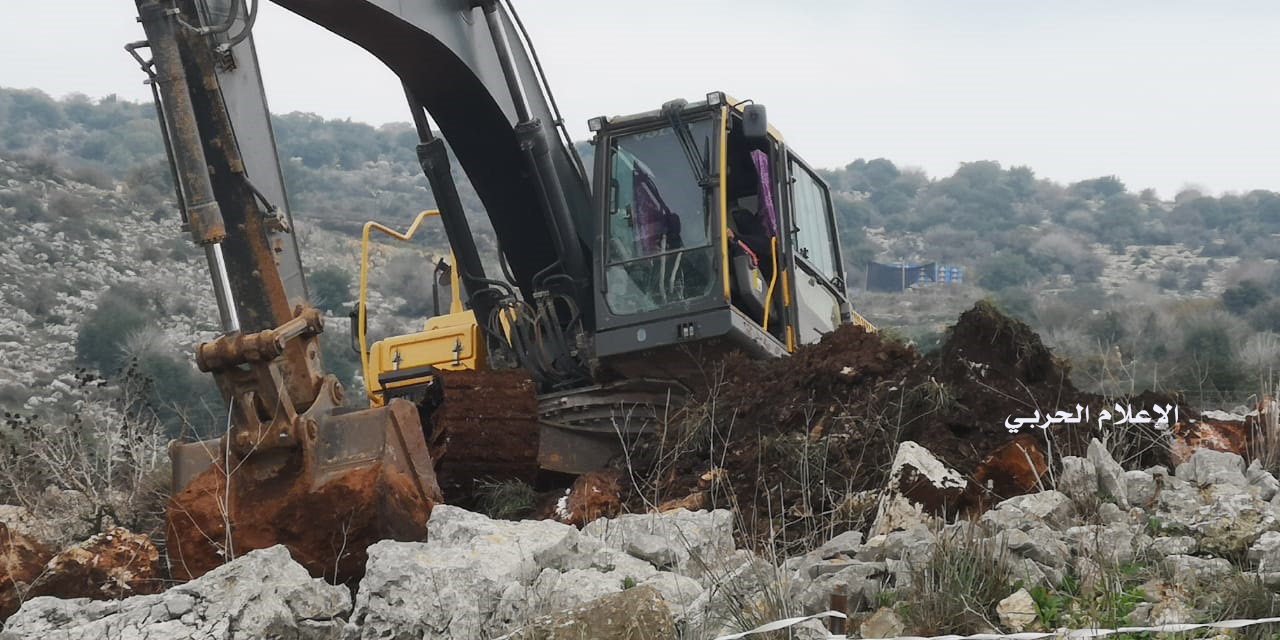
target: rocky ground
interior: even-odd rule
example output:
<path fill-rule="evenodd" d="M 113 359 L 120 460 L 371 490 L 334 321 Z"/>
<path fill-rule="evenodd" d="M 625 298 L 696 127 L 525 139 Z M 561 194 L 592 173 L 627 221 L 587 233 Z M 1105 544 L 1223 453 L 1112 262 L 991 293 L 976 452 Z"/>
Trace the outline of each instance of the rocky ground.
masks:
<path fill-rule="evenodd" d="M 313 578 L 280 547 L 253 551 L 191 582 L 158 593 L 120 573 L 118 557 L 115 569 L 89 575 L 86 583 L 103 585 L 100 593 L 79 593 L 79 599 L 28 596 L 0 638 L 361 638 L 713 638 L 776 619 L 825 612 L 835 606 L 847 613 L 852 637 L 890 637 L 906 633 L 1001 632 L 1099 625 L 1153 625 L 1271 615 L 1280 581 L 1280 482 L 1256 463 L 1247 467 L 1239 455 L 1200 449 L 1172 472 L 1164 467 L 1125 471 L 1097 440 L 1083 457 L 1065 457 L 1052 488 L 1004 500 L 979 516 L 950 521 L 920 498 L 923 484 L 946 492 L 949 478 L 963 479 L 912 441 L 900 445 L 890 489 L 881 495 L 870 538 L 859 531 L 845 531 L 809 552 L 782 560 L 735 547 L 735 515 L 727 510 L 630 514 L 577 527 L 548 520 L 503 521 L 442 504 L 432 513 L 427 542 L 382 542 L 370 547 L 366 575 L 354 592 Z M 825 638 L 829 635 L 818 621 L 805 622 L 780 637 Z M 78 551 L 86 559 L 103 555 L 110 545 L 101 535 Z M 54 564 L 47 575 L 72 575 Z M 135 555 L 155 559 L 154 549 Z"/>
<path fill-rule="evenodd" d="M 209 334 L 214 316 L 201 262 L 179 239 L 172 218 L 140 210 L 123 194 L 86 185 L 0 158 L 0 225 L 12 239 L 1 248 L 0 404 L 9 410 L 0 431 L 47 429 L 26 441 L 46 443 L 44 466 L 86 476 L 72 483 L 57 474 L 22 506 L 0 506 L 0 638 L 708 638 L 744 631 L 773 620 L 839 609 L 849 614 L 848 633 L 865 637 L 1194 621 L 1270 615 L 1280 586 L 1280 435 L 1273 401 L 1246 415 L 1200 414 L 1174 397 L 1103 398 L 1074 388 L 1065 364 L 1026 326 L 982 302 L 960 315 L 937 350 L 926 355 L 891 339 L 847 326 L 786 360 L 709 362 L 706 386 L 615 465 L 543 495 L 485 515 L 442 504 L 432 513 L 426 541 L 375 543 L 359 584 L 333 586 L 310 575 L 280 547 L 250 551 L 190 583 L 173 581 L 167 550 L 146 535 L 118 528 L 125 514 L 99 508 L 104 504 L 163 505 L 164 497 L 117 499 L 120 492 L 146 493 L 164 484 L 163 440 L 135 441 L 131 430 L 81 440 L 61 424 L 29 416 L 75 410 L 95 424 L 121 422 L 119 410 L 77 384 L 74 344 L 81 322 L 107 287 L 122 282 L 145 283 L 159 292 L 168 312 L 158 330 L 177 349 Z M 1087 407 L 1095 412 L 1119 402 L 1139 408 L 1178 403 L 1181 418 L 1163 428 L 1084 424 L 1009 430 L 1007 419 Z M 301 225 L 302 241 L 320 264 L 354 265 L 352 240 Z M 406 320 L 390 312 L 405 301 L 375 294 L 381 330 L 402 330 Z M 771 637 L 827 638 L 822 623 L 811 620 Z M 393 253 L 381 252 L 375 264 L 389 266 Z"/>
<path fill-rule="evenodd" d="M 185 585 L 169 582 L 164 558 L 145 538 L 114 529 L 57 553 L 43 520 L 14 507 L 0 513 L 1 607 L 15 610 L 1 638 L 313 637 L 318 638 L 714 638 L 784 618 L 842 609 L 850 636 L 870 637 L 1154 624 L 1268 616 L 1276 611 L 1280 579 L 1280 484 L 1274 476 L 1274 402 L 1247 416 L 1201 415 L 1184 406 L 1176 423 L 1157 429 L 1060 425 L 1011 433 L 1005 417 L 1111 403 L 1072 388 L 1064 368 L 1026 327 L 981 304 L 959 318 L 941 349 L 927 357 L 859 329 L 843 329 L 793 358 L 772 362 L 728 362 L 706 397 L 691 403 L 665 429 L 636 444 L 623 465 L 582 477 L 569 491 L 545 495 L 544 520 L 501 520 L 444 504 L 433 510 L 425 543 L 384 541 L 370 547 L 364 577 L 358 584 L 334 587 L 312 577 L 281 547 L 252 551 Z M 772 637 L 828 638 L 823 623 L 811 619 Z M 1120 400 L 1144 407 L 1176 398 L 1141 397 Z"/>

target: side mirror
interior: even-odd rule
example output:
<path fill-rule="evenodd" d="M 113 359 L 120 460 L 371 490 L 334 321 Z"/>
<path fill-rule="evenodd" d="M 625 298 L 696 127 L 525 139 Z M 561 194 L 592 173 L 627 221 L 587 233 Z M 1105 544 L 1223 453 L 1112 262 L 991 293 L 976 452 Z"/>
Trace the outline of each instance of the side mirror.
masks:
<path fill-rule="evenodd" d="M 352 351 L 357 354 L 361 353 L 359 338 L 359 333 L 357 327 L 359 319 L 359 303 L 347 314 L 350 321 L 350 341 Z M 365 330 L 367 334 L 368 318 L 366 314 Z"/>
<path fill-rule="evenodd" d="M 752 104 L 745 105 L 743 115 L 743 131 L 746 138 L 751 139 L 762 139 L 766 137 L 768 128 L 766 108 L 763 104 Z"/>

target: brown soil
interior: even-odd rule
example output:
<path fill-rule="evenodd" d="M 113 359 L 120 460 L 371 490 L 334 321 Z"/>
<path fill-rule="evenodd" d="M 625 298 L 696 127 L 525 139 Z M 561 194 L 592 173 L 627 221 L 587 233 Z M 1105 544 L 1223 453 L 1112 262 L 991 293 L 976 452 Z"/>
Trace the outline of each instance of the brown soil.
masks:
<path fill-rule="evenodd" d="M 285 544 L 295 559 L 317 577 L 325 577 L 335 583 L 353 581 L 363 575 L 367 547 L 380 539 L 424 540 L 430 510 L 442 499 L 413 405 L 397 399 L 382 409 L 368 411 L 383 430 L 381 450 L 374 459 L 355 460 L 340 466 L 321 466 L 314 448 L 305 448 L 301 457 L 292 450 L 260 452 L 242 464 L 232 459 L 230 485 L 221 464 L 210 467 L 170 500 L 166 521 L 166 546 L 175 579 L 190 580 L 250 550 Z"/>
<path fill-rule="evenodd" d="M 0 522 L 0 624 L 17 611 L 26 597 L 31 584 L 43 573 L 46 563 L 53 556 L 53 552 L 37 540 L 10 529 L 4 524 Z"/>
<path fill-rule="evenodd" d="M 692 502 L 738 508 L 749 539 L 797 548 L 817 537 L 852 527 L 866 527 L 876 505 L 858 492 L 882 488 L 898 442 L 912 439 L 973 481 L 962 508 L 973 509 L 1038 488 L 1039 475 L 1061 455 L 1081 455 L 1097 430 L 1096 423 L 1025 428 L 1014 434 L 1005 426 L 1006 419 L 1050 414 L 1062 410 L 1074 414 L 1076 405 L 1100 409 L 1104 399 L 1078 390 L 1070 382 L 1066 365 L 1056 359 L 1029 327 L 982 301 L 961 316 L 937 351 L 922 357 L 914 349 L 851 325 L 841 327 L 818 343 L 802 347 L 790 358 L 761 362 L 732 357 L 725 365 L 724 383 L 709 392 L 680 423 L 647 439 L 631 461 L 642 488 L 628 497 L 628 508 L 639 510 L 694 495 Z M 1167 451 L 1153 446 L 1137 455 L 1147 464 L 1167 462 Z M 718 481 L 708 488 L 705 474 L 716 468 Z"/>

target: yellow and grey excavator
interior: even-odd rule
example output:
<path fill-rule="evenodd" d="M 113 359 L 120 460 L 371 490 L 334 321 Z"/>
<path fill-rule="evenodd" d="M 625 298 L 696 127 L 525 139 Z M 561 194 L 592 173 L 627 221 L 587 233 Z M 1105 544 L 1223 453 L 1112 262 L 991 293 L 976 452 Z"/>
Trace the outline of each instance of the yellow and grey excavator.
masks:
<path fill-rule="evenodd" d="M 174 490 L 167 516 L 167 548 L 177 577 L 194 577 L 247 550 L 282 543 L 314 574 L 345 581 L 362 573 L 366 546 L 379 539 L 422 539 L 431 506 L 483 476 L 533 478 L 541 470 L 573 474 L 605 466 L 660 411 L 705 381 L 705 364 L 728 352 L 779 358 L 847 322 L 866 323 L 850 308 L 829 189 L 767 122 L 764 106 L 713 92 L 695 101 L 675 100 L 643 114 L 593 118 L 594 171 L 591 179 L 565 130 L 527 34 L 510 3 L 500 0 L 272 0 L 277 4 L 368 50 L 399 76 L 420 141 L 416 151 L 438 207 L 415 220 L 439 216 L 455 263 L 422 270 L 448 293 L 450 309 L 426 321 L 423 331 L 367 343 L 367 254 L 372 231 L 410 237 L 373 222 L 365 226 L 361 297 L 352 322 L 370 404 L 365 410 L 343 407 L 343 387 L 323 369 L 318 342 L 325 318 L 310 305 L 252 36 L 259 0 L 134 0 L 147 40 L 127 45 L 153 88 L 185 228 L 206 254 L 224 333 L 195 349 L 198 368 L 213 375 L 229 410 L 229 429 L 221 439 L 172 444 Z M 454 183 L 444 139 L 474 187 L 498 240 L 498 274 L 485 270 Z"/>

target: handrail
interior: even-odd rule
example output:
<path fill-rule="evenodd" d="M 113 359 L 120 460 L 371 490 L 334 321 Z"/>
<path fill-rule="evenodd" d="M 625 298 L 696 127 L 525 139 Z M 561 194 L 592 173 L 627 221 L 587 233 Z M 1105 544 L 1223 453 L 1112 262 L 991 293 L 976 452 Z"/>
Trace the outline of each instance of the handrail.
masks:
<path fill-rule="evenodd" d="M 778 277 L 777 250 L 777 244 L 778 238 L 776 235 L 771 238 L 771 256 L 773 269 L 770 281 L 766 296 L 763 325 L 763 329 L 768 332 L 770 312 L 772 304 L 772 297 Z"/>
<path fill-rule="evenodd" d="M 373 400 L 373 388 L 370 381 L 369 358 L 366 331 L 366 303 L 370 240 L 371 231 L 376 230 L 403 241 L 410 241 L 425 218 L 439 215 L 439 210 L 425 210 L 418 214 L 406 232 L 401 233 L 374 221 L 366 222 L 362 231 L 360 284 L 359 288 L 357 328 L 359 339 L 361 361 L 366 393 Z"/>

